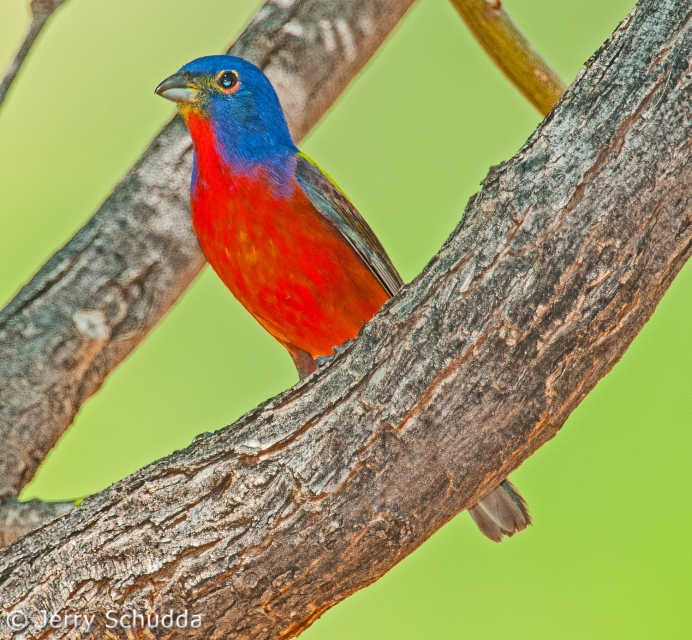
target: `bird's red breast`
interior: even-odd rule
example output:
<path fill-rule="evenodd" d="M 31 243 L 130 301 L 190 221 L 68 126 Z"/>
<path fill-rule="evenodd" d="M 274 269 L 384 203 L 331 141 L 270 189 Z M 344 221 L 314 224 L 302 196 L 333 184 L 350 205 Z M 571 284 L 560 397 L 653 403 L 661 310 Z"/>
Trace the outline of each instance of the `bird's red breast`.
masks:
<path fill-rule="evenodd" d="M 380 309 L 389 296 L 372 272 L 335 226 L 315 208 L 294 178 L 278 184 L 271 170 L 259 165 L 238 171 L 227 164 L 217 151 L 218 145 L 208 120 L 192 111 L 185 116 L 195 145 L 197 168 L 197 177 L 192 190 L 192 222 L 204 254 L 218 275 L 244 307 L 280 342 L 289 349 L 296 347 L 315 357 L 331 354 L 333 348 L 356 336 L 361 327 Z"/>

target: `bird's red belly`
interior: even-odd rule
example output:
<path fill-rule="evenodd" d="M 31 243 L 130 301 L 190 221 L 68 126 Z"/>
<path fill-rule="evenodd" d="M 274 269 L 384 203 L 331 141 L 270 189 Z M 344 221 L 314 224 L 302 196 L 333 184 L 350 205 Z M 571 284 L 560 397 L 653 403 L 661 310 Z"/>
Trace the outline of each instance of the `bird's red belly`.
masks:
<path fill-rule="evenodd" d="M 334 226 L 318 212 L 298 187 L 288 198 L 272 193 L 256 180 L 245 179 L 242 183 L 234 181 L 233 187 L 199 186 L 192 195 L 192 221 L 201 246 L 209 262 L 221 279 L 246 309 L 278 340 L 287 347 L 295 346 L 309 353 L 313 358 L 331 353 L 333 348 L 356 336 L 361 327 L 379 310 L 389 296 L 370 270 Z M 227 198 L 220 198 L 218 193 L 231 193 Z"/>

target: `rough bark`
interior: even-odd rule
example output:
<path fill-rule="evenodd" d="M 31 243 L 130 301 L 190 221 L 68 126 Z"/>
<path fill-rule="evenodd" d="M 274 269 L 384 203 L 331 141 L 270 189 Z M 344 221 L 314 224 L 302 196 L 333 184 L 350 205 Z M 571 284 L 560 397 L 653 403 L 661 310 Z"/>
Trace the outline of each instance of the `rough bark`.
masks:
<path fill-rule="evenodd" d="M 299 633 L 336 602 L 378 578 L 455 515 L 493 487 L 558 431 L 571 411 L 624 352 L 692 251 L 692 113 L 691 109 L 692 0 L 644 0 L 594 57 L 556 108 L 512 160 L 492 170 L 451 238 L 422 274 L 393 300 L 327 368 L 216 434 L 138 472 L 0 552 L 0 606 L 7 611 L 23 610 L 31 620 L 24 637 L 63 638 L 72 633 L 65 629 L 37 630 L 41 610 L 96 614 L 97 631 L 81 632 L 80 638 L 126 637 L 125 629 L 105 630 L 107 609 L 201 614 L 205 638 L 288 638 Z M 149 632 L 156 639 L 200 635 L 195 629 L 156 629 Z M 0 638 L 10 638 L 9 630 L 0 627 Z"/>
<path fill-rule="evenodd" d="M 70 511 L 75 506 L 73 502 L 64 503 L 60 502 L 50 503 L 34 500 L 20 503 L 16 498 L 8 497 L 0 500 L 0 521 L 3 525 L 0 529 L 0 547 L 6 546 L 25 533 Z"/>
<path fill-rule="evenodd" d="M 140 160 L 91 219 L 64 248 L 57 252 L 0 314 L 0 497 L 17 496 L 73 419 L 81 404 L 99 388 L 108 374 L 136 347 L 196 276 L 205 262 L 189 222 L 188 188 L 191 165 L 191 143 L 181 119 L 175 118 L 158 136 Z M 273 0 L 264 5 L 230 51 L 251 60 L 264 69 L 278 90 L 294 137 L 299 140 L 309 131 L 372 55 L 408 9 L 414 0 L 333 0 Z"/>

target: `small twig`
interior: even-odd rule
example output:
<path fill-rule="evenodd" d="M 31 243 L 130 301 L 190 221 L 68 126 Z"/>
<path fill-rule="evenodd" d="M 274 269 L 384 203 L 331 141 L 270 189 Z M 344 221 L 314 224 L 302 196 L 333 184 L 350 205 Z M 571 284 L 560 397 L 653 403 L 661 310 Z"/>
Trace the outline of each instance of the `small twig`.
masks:
<path fill-rule="evenodd" d="M 9 66 L 5 75 L 0 84 L 0 107 L 1 107 L 9 90 L 28 54 L 35 42 L 39 34 L 48 20 L 55 11 L 66 0 L 32 0 L 30 6 L 32 18 L 28 31 L 14 59 Z"/>
<path fill-rule="evenodd" d="M 560 77 L 535 49 L 514 24 L 499 0 L 450 0 L 476 39 L 496 65 L 524 96 L 542 115 L 547 115 L 568 87 Z"/>

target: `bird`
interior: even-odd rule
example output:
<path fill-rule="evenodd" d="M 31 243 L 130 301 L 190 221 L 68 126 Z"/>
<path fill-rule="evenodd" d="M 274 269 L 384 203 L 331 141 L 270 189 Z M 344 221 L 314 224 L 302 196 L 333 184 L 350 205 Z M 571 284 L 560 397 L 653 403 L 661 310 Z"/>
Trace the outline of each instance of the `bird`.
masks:
<path fill-rule="evenodd" d="M 314 373 L 323 359 L 329 359 L 343 344 L 354 339 L 360 330 L 405 284 L 374 232 L 334 181 L 294 144 L 277 94 L 263 71 L 247 60 L 232 55 L 213 55 L 195 59 L 157 85 L 155 93 L 175 103 L 191 135 L 194 153 L 190 195 L 192 225 L 206 259 L 222 281 L 248 312 L 288 351 L 302 380 Z M 531 521 L 526 502 L 507 479 L 468 510 L 483 534 L 497 542 L 525 528 Z"/>

